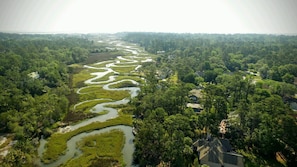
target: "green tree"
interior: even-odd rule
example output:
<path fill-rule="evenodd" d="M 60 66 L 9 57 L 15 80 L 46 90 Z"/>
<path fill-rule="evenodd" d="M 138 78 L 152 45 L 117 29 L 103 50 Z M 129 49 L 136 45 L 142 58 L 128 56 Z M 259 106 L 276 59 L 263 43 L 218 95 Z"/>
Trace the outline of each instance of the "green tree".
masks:
<path fill-rule="evenodd" d="M 162 124 L 159 123 L 153 120 L 149 120 L 144 122 L 143 126 L 139 128 L 139 130 L 135 139 L 135 145 L 136 151 L 135 149 L 134 156 L 135 157 L 137 164 L 138 162 L 140 166 L 152 165 L 153 166 L 159 165 L 161 161 L 164 153 L 164 137 L 165 131 Z"/>
<path fill-rule="evenodd" d="M 286 82 L 287 83 L 293 84 L 295 79 L 294 75 L 287 73 L 283 76 L 282 77 L 282 81 Z"/>

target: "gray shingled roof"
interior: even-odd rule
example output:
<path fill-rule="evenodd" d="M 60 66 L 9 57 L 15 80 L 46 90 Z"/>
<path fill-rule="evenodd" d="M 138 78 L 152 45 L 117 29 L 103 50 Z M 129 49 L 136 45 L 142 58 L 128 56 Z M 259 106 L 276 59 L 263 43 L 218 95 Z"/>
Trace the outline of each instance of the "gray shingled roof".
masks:
<path fill-rule="evenodd" d="M 238 164 L 238 157 L 242 157 L 242 155 L 235 153 L 237 152 L 232 151 L 232 147 L 230 144 L 229 140 L 225 139 L 220 139 L 216 138 L 210 141 L 209 141 L 202 139 L 197 140 L 193 145 L 196 147 L 198 152 L 199 150 L 200 156 L 199 158 L 202 159 L 208 157 L 207 161 L 220 164 L 227 164 L 225 163 L 236 165 Z"/>

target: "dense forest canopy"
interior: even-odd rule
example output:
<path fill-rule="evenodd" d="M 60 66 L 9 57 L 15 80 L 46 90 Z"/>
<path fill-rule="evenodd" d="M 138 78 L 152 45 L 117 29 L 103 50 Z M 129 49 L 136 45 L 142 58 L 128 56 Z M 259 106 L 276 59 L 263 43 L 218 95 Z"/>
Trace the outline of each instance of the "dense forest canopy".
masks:
<path fill-rule="evenodd" d="M 69 70 L 68 65 L 85 61 L 89 54 L 94 49 L 93 42 L 83 36 L 73 35 L 33 35 L 7 34 L 1 33 L 0 36 L 0 101 L 0 129 L 2 133 L 14 133 L 14 139 L 18 141 L 6 159 L 6 164 L 15 165 L 24 163 L 27 164 L 33 163 L 33 158 L 36 150 L 32 139 L 39 137 L 42 135 L 46 136 L 50 135 L 56 122 L 61 121 L 68 111 L 69 101 L 67 98 L 70 92 L 69 81 Z M 14 162 L 18 157 L 20 162 Z"/>
<path fill-rule="evenodd" d="M 134 113 L 139 118 L 134 125 L 139 128 L 136 138 L 136 145 L 135 158 L 141 166 L 165 163 L 175 166 L 184 166 L 194 163 L 196 153 L 190 148 L 195 140 L 205 137 L 207 133 L 220 137 L 218 126 L 222 120 L 227 119 L 230 125 L 225 137 L 229 139 L 235 149 L 246 157 L 246 164 L 254 166 L 275 165 L 275 153 L 282 153 L 286 158 L 286 166 L 294 166 L 297 161 L 296 156 L 297 146 L 294 141 L 297 136 L 296 111 L 291 110 L 290 103 L 296 101 L 297 53 L 297 37 L 280 35 L 238 34 L 231 35 L 213 34 L 183 34 L 161 33 L 127 33 L 123 39 L 137 43 L 151 53 L 158 54 L 156 62 L 144 65 L 142 70 L 146 73 L 148 82 L 142 89 L 141 93 L 133 102 L 135 109 Z M 191 108 L 184 107 L 186 103 L 192 100 L 188 98 L 189 92 L 192 88 L 202 90 L 203 98 L 198 100 L 203 106 L 203 111 L 197 115 Z"/>
<path fill-rule="evenodd" d="M 137 44 L 142 47 L 156 59 L 152 62 L 143 62 L 137 74 L 146 78 L 137 97 L 133 99 L 125 108 L 127 113 L 136 115 L 133 124 L 136 133 L 134 159 L 140 166 L 165 164 L 172 166 L 198 166 L 197 153 L 192 144 L 198 139 L 205 138 L 210 134 L 214 137 L 224 137 L 229 139 L 234 149 L 245 157 L 245 166 L 294 166 L 297 162 L 296 155 L 297 147 L 296 140 L 297 136 L 296 109 L 292 103 L 296 105 L 297 49 L 297 36 L 246 34 L 225 35 L 221 34 L 186 34 L 164 33 L 115 33 L 123 40 Z M 41 136 L 47 137 L 51 135 L 68 113 L 73 99 L 72 75 L 75 71 L 73 64 L 94 63 L 94 59 L 87 59 L 99 52 L 108 52 L 105 46 L 101 46 L 98 42 L 94 42 L 95 35 L 65 34 L 49 35 L 7 34 L 0 32 L 0 132 L 13 134 L 13 140 L 18 140 L 3 161 L 4 166 L 31 166 L 35 164 L 37 141 Z M 222 136 L 218 127 L 222 120 L 227 120 L 228 124 L 227 132 Z M 204 108 L 198 112 L 186 105 L 190 103 L 198 104 Z M 194 90 L 199 91 L 199 98 L 195 100 L 191 99 L 190 92 Z M 100 60 L 108 60 L 112 55 L 116 58 L 117 54 L 105 54 Z M 276 162 L 276 154 L 284 155 L 283 161 Z"/>

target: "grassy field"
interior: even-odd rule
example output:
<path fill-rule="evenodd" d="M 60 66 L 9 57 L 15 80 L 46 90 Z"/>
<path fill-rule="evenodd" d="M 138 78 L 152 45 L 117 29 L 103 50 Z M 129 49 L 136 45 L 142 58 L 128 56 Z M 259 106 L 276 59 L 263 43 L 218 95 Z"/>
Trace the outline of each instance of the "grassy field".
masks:
<path fill-rule="evenodd" d="M 113 70 L 120 73 L 129 73 L 135 69 L 136 65 L 131 65 L 133 66 L 125 67 L 112 67 Z"/>
<path fill-rule="evenodd" d="M 133 112 L 134 111 L 136 110 L 135 106 L 128 104 L 124 104 L 122 105 L 109 105 L 105 106 L 108 107 L 117 108 L 119 112 L 121 112 L 125 114 L 131 114 L 132 116 Z"/>
<path fill-rule="evenodd" d="M 101 158 L 110 158 L 114 160 L 112 163 L 116 163 L 117 165 L 125 163 L 123 161 L 123 157 L 121 152 L 124 145 L 125 139 L 124 134 L 122 131 L 118 130 L 112 130 L 112 131 L 105 133 L 97 135 L 89 136 L 84 138 L 78 143 L 78 147 L 83 153 L 82 155 L 77 158 L 73 159 L 69 161 L 64 165 L 62 166 L 66 167 L 85 166 L 90 166 L 95 163 L 95 160 L 100 157 Z"/>
<path fill-rule="evenodd" d="M 105 81 L 109 79 L 109 77 L 115 75 L 113 73 L 109 73 L 104 76 L 100 78 L 93 80 L 93 82 L 98 82 Z"/>
<path fill-rule="evenodd" d="M 95 53 L 91 53 L 87 60 L 86 59 L 85 64 L 91 64 L 95 62 L 98 62 L 110 60 L 114 59 L 118 56 L 122 56 L 124 54 L 120 51 L 116 51 L 114 52 Z"/>
<path fill-rule="evenodd" d="M 116 77 L 114 82 L 119 81 L 124 79 L 128 79 L 135 80 L 137 82 L 142 83 L 145 81 L 141 79 L 138 74 L 134 73 L 136 74 L 131 74 L 131 73 L 128 75 L 121 75 L 121 74 L 117 76 Z M 101 78 L 94 80 L 94 82 L 97 82 L 104 81 L 108 80 L 110 76 L 114 76 L 113 75 L 111 72 L 110 74 L 108 74 Z"/>
<path fill-rule="evenodd" d="M 134 75 L 136 76 L 118 76 L 116 79 L 116 81 L 119 81 L 124 79 L 128 79 L 135 80 L 137 82 L 142 83 L 145 81 L 143 80 L 138 76 Z"/>
<path fill-rule="evenodd" d="M 72 82 L 72 87 L 76 87 L 78 88 L 84 86 L 83 82 L 94 77 L 94 76 L 89 73 L 96 72 L 103 72 L 106 70 L 90 69 L 85 68 L 78 73 L 73 75 Z"/>
<path fill-rule="evenodd" d="M 81 94 L 79 95 L 80 99 L 80 101 L 83 101 L 97 99 L 103 98 L 107 99 L 120 100 L 130 96 L 129 91 L 122 90 L 120 91 L 113 91 L 105 90 L 101 87 L 103 86 L 91 86 L 93 87 L 88 87 L 84 89 L 81 90 L 81 93 L 87 93 L 85 94 Z"/>
<path fill-rule="evenodd" d="M 100 115 L 104 115 L 109 113 L 109 111 L 105 111 L 105 110 L 98 113 L 86 112 L 76 112 L 72 111 L 68 112 L 66 116 L 63 118 L 63 122 L 70 124 L 76 124 L 86 119 L 92 118 Z M 56 126 L 55 128 L 57 128 Z"/>
<path fill-rule="evenodd" d="M 67 133 L 62 134 L 60 133 L 56 133 L 51 136 L 48 140 L 48 142 L 46 145 L 46 149 L 44 153 L 43 154 L 42 161 L 45 163 L 50 163 L 56 161 L 59 157 L 61 155 L 65 154 L 65 152 L 67 148 L 67 141 L 76 135 L 84 132 L 88 132 L 94 130 L 96 130 L 111 126 L 120 125 L 127 125 L 132 126 L 132 117 L 129 115 L 124 115 L 120 113 L 120 116 L 116 118 L 108 120 L 109 121 L 103 122 L 96 122 Z"/>
<path fill-rule="evenodd" d="M 111 63 L 115 61 L 106 61 L 106 62 L 98 64 L 91 64 L 90 66 L 99 68 L 106 67 L 106 65 Z"/>
<path fill-rule="evenodd" d="M 83 103 L 77 106 L 74 111 L 76 112 L 80 112 L 89 113 L 91 109 L 92 108 L 96 105 L 99 104 L 112 101 L 113 100 L 103 99 L 97 99 L 99 100 L 90 101 Z"/>
<path fill-rule="evenodd" d="M 132 87 L 136 87 L 137 85 L 132 83 L 131 81 L 122 81 L 124 82 L 119 82 L 119 83 L 108 86 L 111 88 L 117 88 Z"/>
<path fill-rule="evenodd" d="M 120 63 L 115 65 L 118 66 L 130 66 L 131 65 L 136 66 L 140 64 L 139 62 L 134 62 L 122 60 L 118 60 L 120 61 Z M 124 64 L 127 63 L 129 64 Z M 122 63 L 122 64 L 121 65 L 121 63 Z"/>

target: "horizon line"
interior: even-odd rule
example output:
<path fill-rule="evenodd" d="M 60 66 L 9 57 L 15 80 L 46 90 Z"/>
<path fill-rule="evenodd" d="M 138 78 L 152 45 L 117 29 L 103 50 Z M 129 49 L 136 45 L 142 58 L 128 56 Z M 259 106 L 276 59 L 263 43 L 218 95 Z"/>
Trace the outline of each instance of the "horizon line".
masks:
<path fill-rule="evenodd" d="M 297 31 L 296 33 L 265 33 L 247 32 L 232 32 L 227 33 L 217 32 L 175 32 L 157 31 L 126 31 L 108 32 L 82 32 L 76 31 L 78 32 L 64 31 L 43 31 L 45 32 L 39 31 L 34 32 L 28 31 L 0 31 L 0 33 L 13 34 L 29 34 L 44 35 L 57 34 L 55 35 L 62 34 L 86 34 L 109 34 L 128 33 L 159 33 L 178 34 L 200 34 L 219 35 L 282 35 L 295 36 L 297 35 Z"/>

